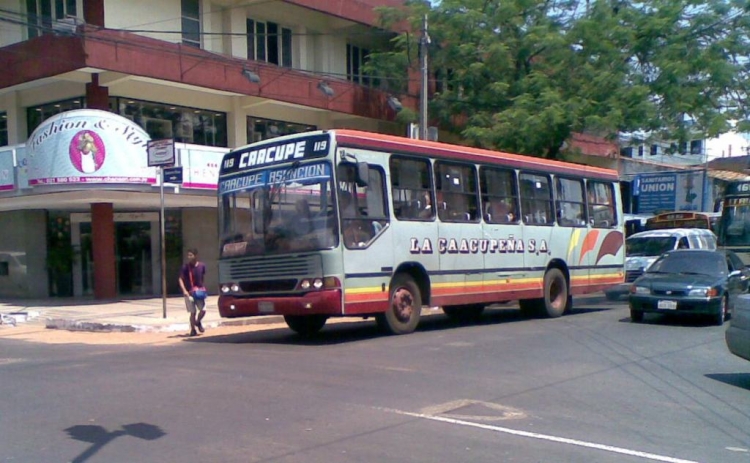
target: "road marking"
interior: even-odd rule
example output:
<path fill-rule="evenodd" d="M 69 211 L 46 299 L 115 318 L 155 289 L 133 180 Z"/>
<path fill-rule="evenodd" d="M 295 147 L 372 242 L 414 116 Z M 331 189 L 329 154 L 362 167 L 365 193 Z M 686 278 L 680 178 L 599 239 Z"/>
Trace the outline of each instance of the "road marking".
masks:
<path fill-rule="evenodd" d="M 497 421 L 526 418 L 527 416 L 523 411 L 510 407 L 494 403 L 467 399 L 462 399 L 442 404 L 428 407 L 421 409 L 421 414 L 431 416 L 441 415 L 447 417 L 460 420 L 487 421 Z M 499 412 L 499 415 L 470 415 L 451 413 L 454 411 L 466 407 L 476 405 L 484 407 L 493 412 Z"/>
<path fill-rule="evenodd" d="M 554 436 L 524 431 L 485 424 L 476 423 L 452 418 L 409 412 L 393 409 L 381 408 L 381 410 L 412 417 L 441 422 L 476 428 L 525 437 L 595 449 L 620 454 L 638 457 L 651 460 L 672 463 L 699 463 L 695 461 L 676 458 L 644 452 L 633 450 L 607 445 Z"/>

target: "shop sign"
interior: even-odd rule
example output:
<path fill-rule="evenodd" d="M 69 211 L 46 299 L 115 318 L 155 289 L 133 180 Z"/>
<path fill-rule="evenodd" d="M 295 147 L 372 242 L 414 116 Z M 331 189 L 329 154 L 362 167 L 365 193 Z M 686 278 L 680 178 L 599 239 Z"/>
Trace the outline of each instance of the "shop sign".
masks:
<path fill-rule="evenodd" d="M 181 151 L 181 157 L 183 166 L 185 166 L 183 187 L 187 188 L 198 189 L 206 189 L 213 190 L 217 188 L 219 173 L 219 169 L 223 156 L 228 150 L 219 148 L 190 146 L 190 148 Z"/>
<path fill-rule="evenodd" d="M 9 151 L 0 152 L 0 191 L 9 191 L 15 189 L 14 163 L 12 150 L 7 150 Z"/>
<path fill-rule="evenodd" d="M 130 120 L 116 114 L 99 110 L 83 109 L 64 112 L 44 121 L 32 134 L 27 143 L 28 183 L 32 186 L 62 184 L 106 184 L 110 183 L 123 184 L 156 184 L 156 172 L 154 168 L 147 165 L 147 148 L 150 138 L 142 128 Z"/>
<path fill-rule="evenodd" d="M 638 208 L 638 213 L 655 213 L 659 211 L 700 211 L 703 194 L 703 173 L 691 171 L 677 174 L 642 174 L 638 176 L 639 181 L 638 190 L 639 201 Z"/>

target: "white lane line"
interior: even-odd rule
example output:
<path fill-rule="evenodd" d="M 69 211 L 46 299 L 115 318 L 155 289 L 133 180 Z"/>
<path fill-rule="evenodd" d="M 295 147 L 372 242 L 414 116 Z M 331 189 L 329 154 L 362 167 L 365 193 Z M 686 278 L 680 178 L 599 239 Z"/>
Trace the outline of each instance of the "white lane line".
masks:
<path fill-rule="evenodd" d="M 621 454 L 638 457 L 651 460 L 672 463 L 699 463 L 695 461 L 676 458 L 644 452 L 606 445 L 566 438 L 506 428 L 492 425 L 475 423 L 451 418 L 410 412 L 386 408 L 381 408 L 382 410 L 402 415 L 435 421 L 483 429 L 502 433 L 567 444 Z"/>

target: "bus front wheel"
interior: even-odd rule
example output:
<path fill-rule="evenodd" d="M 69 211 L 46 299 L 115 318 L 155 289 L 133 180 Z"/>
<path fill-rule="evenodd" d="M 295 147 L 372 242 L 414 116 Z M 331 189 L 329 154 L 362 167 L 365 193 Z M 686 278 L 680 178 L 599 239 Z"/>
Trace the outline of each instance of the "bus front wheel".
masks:
<path fill-rule="evenodd" d="M 327 317 L 323 315 L 285 315 L 284 319 L 290 329 L 302 336 L 311 336 L 319 332 L 323 327 L 327 321 Z"/>
<path fill-rule="evenodd" d="M 421 296 L 419 288 L 411 276 L 404 274 L 397 274 L 391 282 L 390 301 L 389 306 L 385 313 L 379 314 L 376 318 L 378 325 L 387 332 L 391 334 L 407 334 L 413 332 L 416 328 L 420 320 L 422 303 Z"/>

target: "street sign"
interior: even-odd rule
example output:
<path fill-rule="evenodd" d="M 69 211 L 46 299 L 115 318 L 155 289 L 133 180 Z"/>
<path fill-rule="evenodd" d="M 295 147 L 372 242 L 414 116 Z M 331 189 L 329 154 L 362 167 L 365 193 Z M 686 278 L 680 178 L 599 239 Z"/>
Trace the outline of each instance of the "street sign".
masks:
<path fill-rule="evenodd" d="M 165 168 L 163 173 L 164 177 L 164 183 L 181 184 L 183 183 L 183 169 L 180 165 L 180 167 L 175 167 Z"/>
<path fill-rule="evenodd" d="M 156 167 L 160 166 L 165 167 L 175 165 L 175 158 L 174 139 L 161 139 L 159 140 L 153 140 L 149 141 L 147 146 L 148 152 L 148 167 Z"/>

